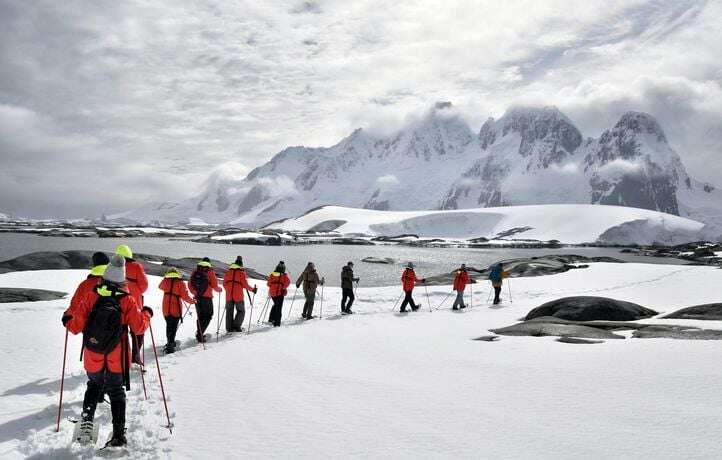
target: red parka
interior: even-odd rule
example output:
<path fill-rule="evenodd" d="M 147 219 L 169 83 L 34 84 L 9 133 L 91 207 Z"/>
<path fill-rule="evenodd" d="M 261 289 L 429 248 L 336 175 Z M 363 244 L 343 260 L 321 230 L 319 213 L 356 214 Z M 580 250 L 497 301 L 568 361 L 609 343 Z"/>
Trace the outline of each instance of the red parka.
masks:
<path fill-rule="evenodd" d="M 92 293 L 97 286 L 101 283 L 102 279 L 102 275 L 93 274 L 95 273 L 91 269 L 91 274 L 84 280 L 79 284 L 74 293 L 71 299 L 70 305 L 71 307 L 78 304 L 87 294 Z M 104 268 L 106 266 L 101 266 Z"/>
<path fill-rule="evenodd" d="M 286 273 L 272 272 L 269 276 L 267 282 L 269 289 L 269 297 L 287 296 L 287 289 L 290 284 L 290 278 Z"/>
<path fill-rule="evenodd" d="M 142 308 L 144 304 L 143 299 L 143 294 L 148 290 L 148 281 L 143 267 L 140 263 L 127 259 L 125 268 L 126 270 L 126 279 L 128 283 L 128 291 L 135 301 L 138 306 Z"/>
<path fill-rule="evenodd" d="M 410 291 L 414 289 L 415 283 L 421 281 L 416 275 L 413 269 L 407 267 L 402 274 L 401 279 L 404 291 Z"/>
<path fill-rule="evenodd" d="M 160 283 L 159 288 L 164 292 L 162 304 L 163 315 L 178 318 L 182 316 L 182 310 L 181 299 L 188 303 L 195 303 L 188 290 L 185 281 L 176 273 L 168 273 Z"/>
<path fill-rule="evenodd" d="M 226 301 L 240 302 L 244 302 L 244 290 L 253 291 L 253 289 L 248 282 L 246 273 L 244 268 L 236 264 L 231 264 L 225 273 L 223 279 L 223 286 L 226 293 Z"/>
<path fill-rule="evenodd" d="M 200 297 L 209 298 L 213 298 L 213 291 L 220 292 L 222 291 L 218 284 L 217 278 L 214 271 L 210 268 L 202 266 L 198 266 L 194 271 L 202 270 L 206 272 L 208 277 L 208 286 L 204 293 L 197 293 L 191 282 L 189 282 L 188 285 L 190 291 L 196 298 Z M 193 274 L 191 274 L 191 279 L 193 278 Z"/>
<path fill-rule="evenodd" d="M 458 270 L 456 273 L 453 284 L 453 290 L 457 291 L 461 291 L 465 290 L 465 286 L 470 283 L 470 278 L 468 274 L 465 270 Z"/>
<path fill-rule="evenodd" d="M 102 284 L 92 292 L 88 293 L 78 302 L 70 307 L 65 313 L 72 316 L 66 326 L 71 333 L 79 335 L 85 328 L 88 317 L 100 295 L 106 297 L 114 294 Z M 121 292 L 115 294 L 120 297 L 119 302 L 121 310 L 121 318 L 122 324 L 129 326 L 132 333 L 137 335 L 145 333 L 150 321 L 150 314 L 141 310 L 131 295 Z M 108 370 L 113 373 L 122 373 L 123 369 L 121 365 L 122 347 L 126 346 L 126 370 L 130 365 L 130 352 L 127 334 L 122 334 L 120 343 L 107 356 Z M 95 373 L 103 370 L 105 361 L 104 355 L 85 349 L 83 353 L 83 358 L 85 370 L 90 373 Z"/>

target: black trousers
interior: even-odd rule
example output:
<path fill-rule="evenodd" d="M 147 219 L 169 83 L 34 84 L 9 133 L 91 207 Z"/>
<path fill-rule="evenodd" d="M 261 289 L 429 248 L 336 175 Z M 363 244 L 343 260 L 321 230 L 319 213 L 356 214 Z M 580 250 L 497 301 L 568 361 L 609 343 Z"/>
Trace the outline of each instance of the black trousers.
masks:
<path fill-rule="evenodd" d="M 351 306 L 352 306 L 355 299 L 355 296 L 352 288 L 342 288 L 342 295 L 341 308 L 342 312 L 345 311 L 350 310 Z M 347 302 L 348 299 L 348 304 Z"/>
<path fill-rule="evenodd" d="M 114 373 L 105 370 L 95 373 L 88 373 L 88 381 L 83 403 L 83 407 L 81 416 L 84 421 L 93 421 L 98 401 L 102 394 L 106 394 L 109 396 L 111 403 L 112 420 L 114 431 L 118 430 L 122 431 L 125 425 L 125 414 L 126 398 L 125 391 L 123 387 L 123 377 L 121 373 Z"/>
<path fill-rule="evenodd" d="M 225 324 L 226 332 L 240 331 L 245 317 L 245 305 L 243 300 L 236 302 L 227 300 L 225 307 L 225 316 L 226 314 Z"/>
<path fill-rule="evenodd" d="M 279 296 L 275 297 L 272 297 L 273 305 L 270 314 L 270 320 L 273 324 L 275 328 L 281 325 L 283 304 L 284 302 L 284 296 Z"/>
<path fill-rule="evenodd" d="M 304 318 L 312 316 L 315 300 L 316 290 L 304 293 L 305 299 L 302 316 Z"/>
<path fill-rule="evenodd" d="M 496 304 L 500 303 L 501 302 L 500 295 L 502 290 L 502 286 L 496 286 L 494 287 L 495 295 L 493 303 Z"/>
<path fill-rule="evenodd" d="M 212 298 L 198 297 L 197 300 L 196 306 L 198 318 L 198 321 L 200 328 L 197 332 L 196 337 L 199 341 L 202 340 L 204 334 L 206 330 L 210 323 L 213 316 L 213 305 Z"/>
<path fill-rule="evenodd" d="M 415 303 L 412 297 L 412 290 L 408 290 L 410 291 L 403 291 L 405 292 L 405 296 L 400 308 L 400 311 L 403 312 L 405 311 L 407 305 L 410 305 L 412 310 L 416 310 L 418 308 Z"/>
<path fill-rule="evenodd" d="M 166 333 L 167 345 L 170 347 L 175 347 L 175 339 L 180 320 L 180 317 L 169 316 L 165 316 L 166 326 Z"/>

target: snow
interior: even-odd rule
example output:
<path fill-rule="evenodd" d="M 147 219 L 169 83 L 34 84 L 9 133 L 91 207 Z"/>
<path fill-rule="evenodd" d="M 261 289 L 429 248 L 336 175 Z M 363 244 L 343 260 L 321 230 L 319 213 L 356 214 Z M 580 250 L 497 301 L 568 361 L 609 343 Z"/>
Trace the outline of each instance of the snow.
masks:
<path fill-rule="evenodd" d="M 270 235 L 262 233 L 254 232 L 241 232 L 223 235 L 215 235 L 210 237 L 211 240 L 215 240 L 222 241 L 240 239 L 249 239 L 268 240 L 281 238 L 283 239 L 290 240 L 293 238 L 288 235 L 280 234 L 274 234 Z"/>
<path fill-rule="evenodd" d="M 257 332 L 207 344 L 206 351 L 187 341 L 193 331 L 193 320 L 181 324 L 179 336 L 185 347 L 174 355 L 160 357 L 174 430 L 172 437 L 164 427 L 164 416 L 155 366 L 150 364 L 146 378 L 150 399 L 145 402 L 136 373 L 128 397 L 129 458 L 333 458 L 354 456 L 404 458 L 452 457 L 475 458 L 602 458 L 623 454 L 630 458 L 717 458 L 719 450 L 717 434 L 722 430 L 719 351 L 717 342 L 655 339 L 627 339 L 586 346 L 557 343 L 552 338 L 506 337 L 495 343 L 471 341 L 489 329 L 513 324 L 530 309 L 557 297 L 581 294 L 610 296 L 666 312 L 687 306 L 718 301 L 722 294 L 718 269 L 710 267 L 631 264 L 593 264 L 588 268 L 552 276 L 510 280 L 515 302 L 487 309 L 487 284 L 474 287 L 474 308 L 464 314 L 443 310 L 430 313 L 423 288 L 415 292 L 423 310 L 402 318 L 389 312 L 400 292 L 399 286 L 358 290 L 355 316 L 338 319 L 339 289 L 325 288 L 324 319 L 306 323 L 288 322 L 280 329 L 259 328 Z M 0 353 L 0 452 L 3 458 L 74 458 L 79 452 L 67 449 L 73 425 L 64 421 L 60 433 L 54 433 L 64 332 L 59 320 L 68 300 L 0 305 L 0 320 L 6 326 Z M 69 291 L 87 274 L 80 270 L 7 273 L 0 276 L 0 286 L 21 286 Z M 70 337 L 63 416 L 78 416 L 85 380 L 78 357 L 80 337 Z M 98 408 L 102 440 L 109 435 L 110 425 L 107 405 Z M 450 291 L 450 286 L 428 288 L 431 304 L 437 306 Z M 157 277 L 151 277 L 147 303 L 156 306 L 160 300 Z M 152 321 L 156 342 L 163 344 L 164 320 L 158 312 Z M 657 322 L 693 324 L 720 330 L 722 323 L 653 319 Z M 263 288 L 256 297 L 254 317 L 265 300 Z M 295 301 L 293 318 L 299 317 L 301 299 Z"/>
<path fill-rule="evenodd" d="M 360 233 L 389 236 L 411 233 L 426 237 L 455 238 L 492 237 L 499 233 L 510 229 L 529 226 L 533 229 L 515 235 L 510 238 L 534 239 L 547 241 L 556 239 L 564 243 L 574 244 L 595 242 L 606 230 L 628 222 L 646 221 L 648 227 L 686 234 L 695 234 L 703 229 L 703 224 L 677 216 L 636 208 L 595 205 L 534 205 L 440 211 L 380 211 L 329 206 L 321 208 L 299 217 L 272 224 L 270 228 L 288 231 L 305 231 L 326 220 L 341 220 L 347 222 L 336 230 L 341 233 Z M 631 238 L 642 238 L 646 235 L 630 235 Z"/>

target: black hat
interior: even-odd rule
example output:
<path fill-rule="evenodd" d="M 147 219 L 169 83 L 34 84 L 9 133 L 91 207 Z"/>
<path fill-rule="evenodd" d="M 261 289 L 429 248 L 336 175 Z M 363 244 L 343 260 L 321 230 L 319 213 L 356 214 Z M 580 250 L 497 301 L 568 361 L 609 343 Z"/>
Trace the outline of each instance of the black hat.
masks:
<path fill-rule="evenodd" d="M 354 263 L 351 261 L 350 261 L 346 264 L 349 266 L 354 266 Z"/>
<path fill-rule="evenodd" d="M 238 266 L 243 266 L 243 259 L 241 255 L 237 256 L 235 260 L 235 264 L 240 265 Z"/>
<path fill-rule="evenodd" d="M 92 265 L 93 267 L 103 265 L 108 265 L 110 261 L 108 257 L 105 253 L 101 252 L 95 252 L 92 256 Z"/>
<path fill-rule="evenodd" d="M 202 261 L 205 262 L 209 262 L 210 264 L 210 259 L 207 257 L 203 257 Z"/>
<path fill-rule="evenodd" d="M 276 272 L 281 273 L 285 273 L 286 267 L 285 268 L 285 263 L 282 261 L 280 261 L 277 266 L 275 270 Z"/>

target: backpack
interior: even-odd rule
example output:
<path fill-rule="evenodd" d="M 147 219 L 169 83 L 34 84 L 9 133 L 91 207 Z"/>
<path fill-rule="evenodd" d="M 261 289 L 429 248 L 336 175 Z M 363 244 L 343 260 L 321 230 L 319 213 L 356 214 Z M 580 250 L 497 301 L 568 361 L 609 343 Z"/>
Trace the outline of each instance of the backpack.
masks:
<path fill-rule="evenodd" d="M 195 291 L 197 297 L 202 296 L 206 291 L 209 285 L 208 276 L 206 270 L 196 269 L 193 273 L 190 280 L 191 285 Z"/>
<path fill-rule="evenodd" d="M 113 351 L 120 342 L 123 332 L 122 315 L 119 300 L 124 294 L 119 296 L 113 295 L 108 297 L 100 296 L 94 305 L 88 317 L 85 328 L 83 332 L 83 347 L 94 352 L 106 355 Z"/>
<path fill-rule="evenodd" d="M 493 282 L 498 282 L 502 281 L 502 270 L 500 265 L 496 264 L 497 265 L 492 266 L 490 271 L 489 274 L 489 279 Z"/>

